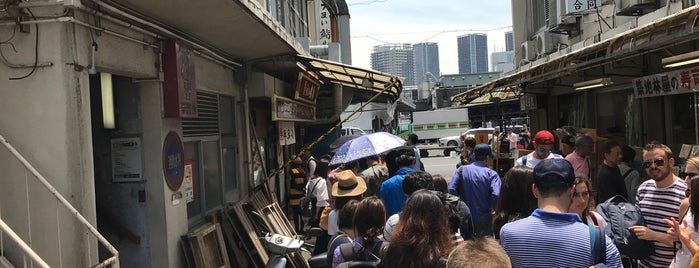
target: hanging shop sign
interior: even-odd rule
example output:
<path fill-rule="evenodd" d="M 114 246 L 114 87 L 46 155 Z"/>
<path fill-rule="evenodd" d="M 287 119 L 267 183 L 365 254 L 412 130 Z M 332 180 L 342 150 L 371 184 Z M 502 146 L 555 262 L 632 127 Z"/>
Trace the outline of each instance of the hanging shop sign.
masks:
<path fill-rule="evenodd" d="M 132 138 L 115 138 L 110 140 L 111 148 L 112 180 L 114 182 L 131 182 L 142 181 L 142 151 L 140 139 L 141 138 L 136 137 Z"/>
<path fill-rule="evenodd" d="M 315 106 L 296 101 L 286 98 L 275 95 L 273 95 L 272 100 L 272 121 L 288 121 L 307 122 L 311 122 L 315 121 L 316 116 L 315 111 Z"/>
<path fill-rule="evenodd" d="M 679 94 L 696 92 L 699 91 L 699 66 L 691 68 L 646 76 L 633 80 L 634 92 L 636 98 L 640 98 L 661 96 Z"/>
<path fill-rule="evenodd" d="M 163 86 L 164 95 L 163 99 L 165 116 L 172 118 L 193 118 L 198 116 L 197 109 L 197 91 L 195 81 L 195 71 L 193 50 L 176 40 L 167 40 L 163 42 L 163 49 L 162 60 L 164 77 Z"/>
<path fill-rule="evenodd" d="M 184 158 L 183 145 L 179 135 L 175 132 L 171 131 L 167 135 L 164 142 L 162 152 L 162 158 L 163 170 L 166 182 L 168 186 L 171 190 L 176 191 L 181 187 L 184 177 Z"/>
<path fill-rule="evenodd" d="M 534 94 L 526 94 L 521 97 L 520 98 L 520 109 L 521 111 L 525 111 L 532 110 L 537 108 L 536 95 Z"/>
<path fill-rule="evenodd" d="M 298 78 L 296 82 L 294 99 L 299 101 L 306 102 L 311 104 L 315 104 L 318 94 L 320 86 L 316 79 L 308 75 L 303 72 L 299 72 Z"/>
<path fill-rule="evenodd" d="M 287 122 L 282 121 L 278 122 L 278 131 L 279 129 L 278 137 L 280 145 L 288 145 L 295 144 L 296 142 L 295 126 L 294 122 Z"/>

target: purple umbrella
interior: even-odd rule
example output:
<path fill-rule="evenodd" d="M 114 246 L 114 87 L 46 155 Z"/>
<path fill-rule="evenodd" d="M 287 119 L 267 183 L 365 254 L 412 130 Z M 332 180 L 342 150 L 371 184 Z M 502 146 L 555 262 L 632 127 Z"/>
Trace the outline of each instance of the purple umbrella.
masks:
<path fill-rule="evenodd" d="M 384 152 L 404 145 L 406 141 L 401 138 L 392 134 L 385 132 L 378 132 L 361 136 L 346 142 L 338 148 L 336 154 L 331 158 L 330 165 L 342 164 L 370 156 L 377 155 Z"/>

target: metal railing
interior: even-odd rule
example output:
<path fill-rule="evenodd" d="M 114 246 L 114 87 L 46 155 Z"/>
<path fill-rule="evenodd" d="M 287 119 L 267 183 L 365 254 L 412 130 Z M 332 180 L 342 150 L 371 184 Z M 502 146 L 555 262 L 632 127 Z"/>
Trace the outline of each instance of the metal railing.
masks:
<path fill-rule="evenodd" d="M 87 229 L 112 256 L 90 267 L 105 267 L 109 266 L 119 268 L 119 255 L 117 250 L 98 232 L 96 228 L 85 219 L 80 212 L 75 209 L 37 170 L 0 134 L 0 141 L 15 158 L 20 161 L 28 173 L 34 176 L 25 176 L 25 180 L 29 180 L 28 177 L 33 177 L 45 187 L 56 199 L 56 203 L 61 205 L 78 221 Z M 31 235 L 31 225 L 30 216 L 27 217 L 27 225 L 29 229 L 28 244 L 18 235 L 2 220 L 2 216 L 0 213 L 0 241 L 6 235 L 19 245 L 19 249 L 24 253 L 25 262 L 24 267 L 27 267 L 26 260 L 26 256 L 30 257 L 31 261 L 30 268 L 35 264 L 41 267 L 49 267 L 40 256 L 37 255 L 31 246 L 32 242 Z M 27 215 L 30 215 L 30 208 L 29 204 L 30 198 L 28 188 L 28 182 L 26 182 L 27 188 L 26 192 L 27 210 Z M 62 251 L 61 248 L 61 237 L 59 231 L 58 238 L 58 248 L 59 259 L 64 259 L 60 255 Z M 92 264 L 91 255 L 88 251 L 88 262 Z M 60 221 L 56 220 L 57 230 L 60 230 Z M 4 250 L 4 245 L 0 245 L 0 250 Z M 86 249 L 90 250 L 89 241 Z"/>

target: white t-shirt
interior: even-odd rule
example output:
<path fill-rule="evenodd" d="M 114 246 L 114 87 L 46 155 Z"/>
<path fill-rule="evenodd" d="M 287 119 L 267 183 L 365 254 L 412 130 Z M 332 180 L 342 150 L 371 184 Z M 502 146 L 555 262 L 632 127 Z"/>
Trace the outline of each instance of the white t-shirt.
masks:
<path fill-rule="evenodd" d="M 396 214 L 392 215 L 386 221 L 383 233 L 383 240 L 386 241 L 390 242 L 391 238 L 391 235 L 396 226 L 398 225 L 400 212 Z"/>
<path fill-rule="evenodd" d="M 514 166 L 524 166 L 522 158 L 526 158 L 526 166 L 532 168 L 532 169 L 540 162 L 545 159 L 538 159 L 532 155 L 536 152 L 531 152 L 533 153 L 528 154 L 525 156 L 518 158 L 515 162 Z M 555 159 L 553 158 L 559 159 L 563 159 L 563 158 L 560 154 L 550 153 L 548 157 L 546 159 Z"/>
<path fill-rule="evenodd" d="M 313 196 L 317 199 L 316 207 L 324 207 L 329 205 L 329 198 L 328 194 L 327 185 L 324 178 L 320 177 L 311 180 L 307 183 L 306 188 L 306 194 L 308 197 L 313 188 Z M 315 184 L 315 188 L 312 187 L 314 187 Z"/>
<path fill-rule="evenodd" d="M 335 234 L 339 231 L 338 220 L 339 213 L 337 209 L 332 209 L 328 215 L 328 229 L 327 233 L 331 236 Z"/>

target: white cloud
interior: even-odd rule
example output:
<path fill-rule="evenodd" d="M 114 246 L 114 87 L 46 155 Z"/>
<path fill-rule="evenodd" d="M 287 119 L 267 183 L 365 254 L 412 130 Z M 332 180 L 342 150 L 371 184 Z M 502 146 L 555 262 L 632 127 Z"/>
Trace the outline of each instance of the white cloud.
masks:
<path fill-rule="evenodd" d="M 359 67 L 371 68 L 370 56 L 373 46 L 389 43 L 401 43 L 434 42 L 439 43 L 440 63 L 440 69 L 443 74 L 458 73 L 457 44 L 456 38 L 461 35 L 477 32 L 488 32 L 488 52 L 504 51 L 504 32 L 511 30 L 511 5 L 510 0 L 468 1 L 458 1 L 436 0 L 430 1 L 408 0 L 381 0 L 368 4 L 353 4 L 363 2 L 373 2 L 365 0 L 348 1 L 351 16 L 352 54 L 352 64 Z"/>

